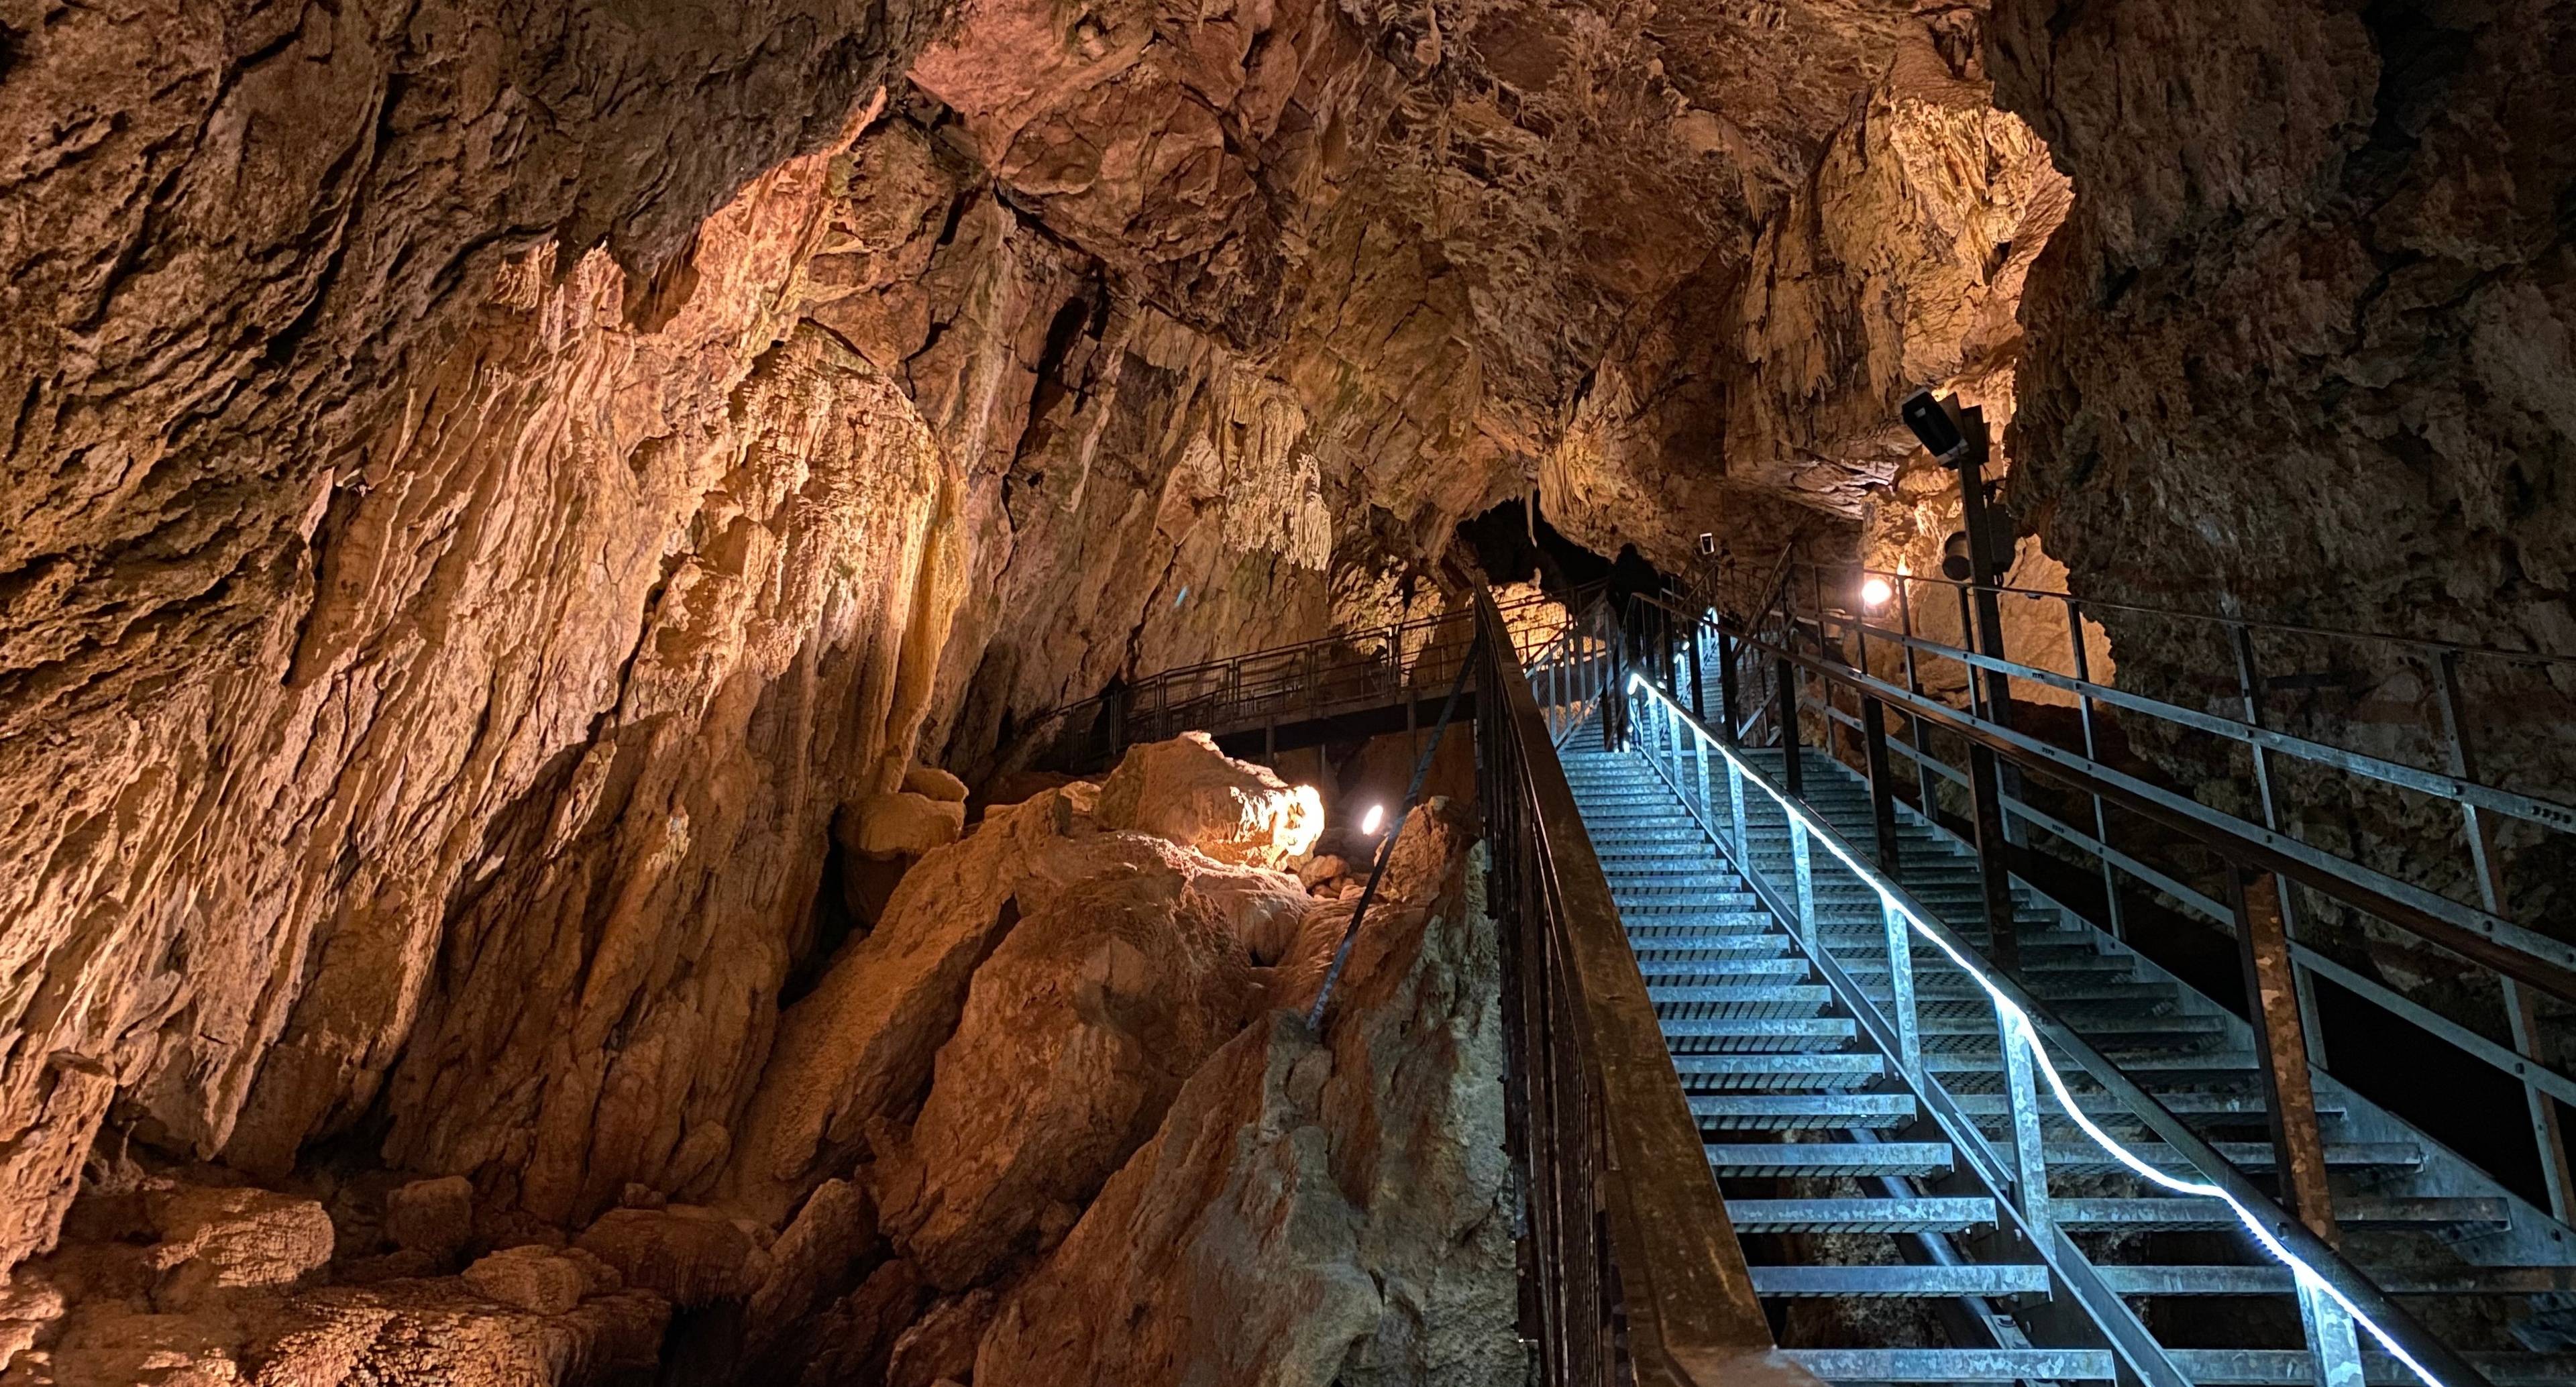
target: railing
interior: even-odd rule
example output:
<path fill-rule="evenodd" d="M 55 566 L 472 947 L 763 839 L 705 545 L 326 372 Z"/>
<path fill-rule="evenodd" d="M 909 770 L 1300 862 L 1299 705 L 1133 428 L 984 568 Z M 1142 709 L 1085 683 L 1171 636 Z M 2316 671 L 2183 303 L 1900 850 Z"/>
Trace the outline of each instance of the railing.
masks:
<path fill-rule="evenodd" d="M 1051 763 L 1084 767 L 1113 761 L 1126 746 L 1198 730 L 1217 735 L 1297 723 L 1437 698 L 1467 663 L 1477 627 L 1473 605 L 1461 602 L 1439 615 L 1169 669 L 1145 676 L 1125 688 L 1052 710 L 1039 734 L 1053 740 Z M 1564 611 L 1593 605 L 1601 586 L 1594 583 L 1558 598 L 1541 594 L 1503 606 L 1514 652 L 1526 662 L 1565 632 Z"/>
<path fill-rule="evenodd" d="M 1711 1387 L 1720 1382 L 1811 1382 L 1803 1372 L 1769 1356 L 1772 1340 L 1641 975 L 1555 751 L 1560 732 L 1549 720 L 1577 706 L 1617 700 L 1610 655 L 1571 646 L 1536 679 L 1524 667 L 1502 612 L 1481 592 L 1474 607 L 1489 656 L 1479 690 L 1493 696 L 1476 721 L 1480 781 L 1506 965 L 1507 1123 L 1521 1178 L 1528 1254 L 1524 1283 L 1523 1333 L 1537 1345 L 1543 1382 L 1552 1387 Z M 1550 696 L 1543 711 L 1534 682 Z"/>
<path fill-rule="evenodd" d="M 1731 735 L 1716 734 L 1640 671 L 1627 682 L 1635 746 L 1795 934 L 1809 961 L 1882 1049 L 2025 1238 L 2137 1380 L 2159 1387 L 2188 1387 L 2189 1381 L 2052 1218 L 2041 1118 L 2043 1097 L 2063 1110 L 2084 1136 L 2136 1176 L 2171 1195 L 2222 1200 L 2261 1247 L 2291 1268 L 2321 1383 L 2362 1382 L 2361 1334 L 2375 1341 L 2431 1387 L 2469 1387 L 2485 1379 L 2463 1359 L 2419 1326 L 2332 1246 L 2331 1209 L 2300 1198 L 2296 1135 L 2275 1137 L 2291 1208 L 2284 1208 L 2186 1124 L 1914 897 L 1882 863 L 1894 852 L 1886 775 L 1874 780 L 1879 842 L 1853 844 L 1805 806 L 1786 772 L 1797 760 L 1794 740 L 1783 746 L 1783 775 L 1755 766 Z M 1912 938 L 1919 936 L 1975 981 L 1990 1002 L 2001 1045 L 2009 1121 L 2001 1141 L 1990 1140 L 1924 1063 L 1913 983 Z M 1889 999 L 1883 1006 L 1857 984 L 1819 939 L 1816 890 L 1841 873 L 1875 891 L 1884 917 Z M 2164 1170 L 2127 1148 L 2084 1111 L 2060 1073 L 2058 1056 L 2082 1071 L 2162 1139 L 2190 1170 Z M 1756 862 L 1749 816 L 1765 798 L 1785 817 L 1794 883 L 1783 884 Z M 2284 1076 L 2274 1070 L 2275 1111 L 2306 1111 L 2308 1150 L 2314 1151 L 2314 1106 L 2306 1102 L 2306 1071 Z M 2321 1164 L 2311 1196 L 2323 1197 Z M 1994 939 L 2011 932 L 2009 915 Z"/>
<path fill-rule="evenodd" d="M 2576 946 L 2507 918 L 2504 888 L 2508 829 L 2527 854 L 2553 839 L 2567 851 L 2576 808 L 2530 768 L 2496 780 L 2479 779 L 2471 729 L 2576 714 L 2576 658 L 2085 602 L 2064 594 L 2005 587 L 1984 590 L 1993 599 L 2044 612 L 2066 632 L 2063 668 L 2003 656 L 2002 630 L 1980 642 L 1973 585 L 1898 573 L 1806 567 L 1788 638 L 1739 642 L 1790 672 L 1800 725 L 1825 745 L 1912 762 L 1911 799 L 1933 814 L 1946 784 L 1964 791 L 1974 813 L 1981 755 L 2010 763 L 2019 774 L 1999 782 L 1992 811 L 2007 839 L 2063 855 L 2100 881 L 2104 928 L 2124 935 L 2127 895 L 2140 889 L 2230 935 L 2237 931 L 2236 885 L 2171 849 L 2208 846 L 2211 833 L 2260 857 L 2285 931 L 2293 991 L 2312 1054 L 2331 1053 L 2314 997 L 2319 977 L 2418 1027 L 2520 1086 L 2550 1213 L 2564 1223 L 2576 1212 L 2576 1190 L 2557 1104 L 2576 1105 L 2576 1079 L 2558 1066 L 2559 1043 L 2538 1004 L 2543 995 L 2576 1002 Z M 2305 937 L 2336 912 L 2393 925 L 2493 988 L 2506 1024 L 2503 1042 L 2392 988 Z M 2118 688 L 2094 678 L 2100 637 L 2087 641 L 2087 612 L 2118 612 L 2126 630 L 2156 632 L 2164 665 L 2198 652 L 2224 662 L 2226 676 L 2199 681 L 2208 700 L 2234 702 L 2235 715 Z M 2321 799 L 2370 805 L 2383 822 L 2459 826 L 2453 862 L 2367 863 L 2296 836 L 2291 808 Z M 2203 761 L 2244 788 L 2256 819 L 2232 817 L 2148 776 L 2106 763 L 2113 733 Z M 2262 669 L 2341 669 L 2384 690 L 2413 676 L 2415 698 L 2380 697 L 2366 720 L 2309 711 L 2303 726 L 2282 716 L 2280 693 L 2317 694 L 2316 678 L 2265 679 Z M 1875 620 L 1858 597 L 1871 578 L 1887 587 Z M 1895 713 L 1902 735 L 1873 738 L 1867 722 Z M 2054 738 L 2033 703 L 2056 703 Z"/>

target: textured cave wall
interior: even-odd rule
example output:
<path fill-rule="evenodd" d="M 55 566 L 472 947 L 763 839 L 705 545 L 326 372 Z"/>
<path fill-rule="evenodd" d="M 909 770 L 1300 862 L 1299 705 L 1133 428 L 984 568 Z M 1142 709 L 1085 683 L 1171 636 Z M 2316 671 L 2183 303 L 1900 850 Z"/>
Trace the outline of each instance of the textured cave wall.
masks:
<path fill-rule="evenodd" d="M 2014 506 L 2087 596 L 2527 649 L 2576 649 L 2567 571 L 2575 547 L 2576 253 L 2570 242 L 2576 136 L 2576 16 L 2556 4 L 2159 3 L 2105 7 L 2003 0 L 1994 12 L 1996 97 L 2031 121 L 2075 183 L 2075 214 L 2032 271 L 2022 313 L 2029 339 L 2012 433 Z M 2270 707 L 2275 720 L 2421 764 L 2438 764 L 2430 673 L 2420 660 L 2356 644 L 2267 642 L 2267 672 L 2306 676 L 2316 687 Z M 2289 784 L 2305 837 L 2461 898 L 2475 898 L 2455 815 L 2319 776 Z M 2562 795 L 2576 771 L 2563 730 L 2576 702 L 2565 678 L 2470 660 L 2462 672 L 2488 775 Z M 2124 683 L 2186 702 L 2232 707 L 2232 665 L 2210 634 L 2104 612 Z M 2370 960 L 2386 976 L 2501 1034 L 2495 996 L 2383 933 L 2370 940 Z M 2509 915 L 2565 934 L 2564 852 L 2508 830 Z M 2169 748 L 2164 760 L 2186 779 L 2221 779 L 2224 769 Z M 2207 794 L 2244 810 L 2243 789 L 2212 784 Z"/>
<path fill-rule="evenodd" d="M 1290 1 L 1182 16 L 1113 3 L 1066 29 L 1047 5 L 970 4 L 955 15 L 818 2 L 360 9 L 15 3 L 0 86 L 6 382 L 16 400 L 0 497 L 0 913 L 0 1263 L 48 1243 L 97 1130 L 275 1178 L 326 1134 L 355 1133 L 405 1170 L 472 1175 L 486 1200 L 576 1223 L 636 1187 L 691 1198 L 724 1170 L 794 977 L 830 942 L 810 909 L 834 822 L 925 758 L 973 770 L 1050 708 L 1153 668 L 1402 615 L 1464 515 L 1537 486 L 1578 538 L 1665 555 L 1696 532 L 1858 531 L 1869 483 L 1894 471 L 1882 417 L 1912 383 L 2009 381 L 2011 298 L 2056 196 L 2027 130 L 1984 107 L 1974 12 L 1826 2 L 1742 17 L 1536 0 L 1441 9 Z"/>
<path fill-rule="evenodd" d="M 709 719 L 773 741 L 797 739 L 800 693 L 859 679 L 858 612 L 790 636 L 691 632 L 692 618 L 725 603 L 779 618 L 853 602 L 856 577 L 744 596 L 778 557 L 748 532 L 799 504 L 808 481 L 775 457 L 725 488 L 753 441 L 725 428 L 728 391 L 767 346 L 780 270 L 803 220 L 756 189 L 731 228 L 701 228 L 746 182 L 843 129 L 863 94 L 902 62 L 924 17 L 905 7 L 827 3 L 340 6 L 9 3 L 0 94 L 6 379 L 11 403 L 0 536 L 0 778 L 13 808 L 1 838 L 0 1263 L 48 1243 L 91 1135 L 121 1093 L 120 1123 L 176 1146 L 275 1166 L 307 1135 L 366 1100 L 421 1004 L 445 920 L 477 886 L 531 884 L 544 869 L 495 849 L 567 787 L 558 836 L 624 841 L 625 862 L 688 856 L 680 814 L 656 847 L 640 822 L 677 809 L 639 770 L 641 744 Z M 640 345 L 627 323 L 661 316 L 653 275 L 708 238 L 734 244 L 684 322 Z M 781 804 L 741 803 L 719 817 L 694 870 L 775 830 Z M 667 356 L 657 390 L 633 356 Z M 605 872 L 596 889 L 662 876 Z"/>
<path fill-rule="evenodd" d="M 1983 404 L 1998 427 L 2010 419 L 2022 335 L 2015 314 L 2026 274 L 2068 209 L 2068 186 L 2029 127 L 1991 104 L 1976 13 L 1962 8 L 1906 30 L 1889 43 L 1889 55 L 1740 253 L 1714 253 L 1683 284 L 1627 321 L 1538 473 L 1543 510 L 1562 528 L 1604 553 L 1631 542 L 1668 572 L 1700 574 L 1696 535 L 1713 531 L 1725 551 L 1711 577 L 1732 597 L 1749 601 L 1783 546 L 1802 540 L 1818 555 L 1869 553 L 1892 566 L 1913 511 L 1945 483 L 1895 420 L 1898 400 L 1925 385 Z"/>

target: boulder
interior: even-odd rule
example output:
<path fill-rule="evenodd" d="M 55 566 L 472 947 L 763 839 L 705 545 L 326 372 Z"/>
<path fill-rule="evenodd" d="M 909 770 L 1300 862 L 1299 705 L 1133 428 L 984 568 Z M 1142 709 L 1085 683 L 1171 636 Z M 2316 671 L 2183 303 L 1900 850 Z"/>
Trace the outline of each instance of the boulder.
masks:
<path fill-rule="evenodd" d="M 782 1015 L 773 1051 L 742 1122 L 722 1184 L 725 1203 L 775 1227 L 816 1184 L 848 1173 L 871 1145 L 870 1128 L 919 1098 L 930 1078 L 933 1056 L 955 1029 L 973 972 L 1027 914 L 1038 912 L 1069 886 L 1124 866 L 1161 862 L 1171 849 L 1138 835 L 1100 833 L 1091 814 L 1095 788 L 1080 781 L 991 814 L 977 834 L 926 854 L 896 888 L 877 927 L 836 954 L 813 990 Z"/>
<path fill-rule="evenodd" d="M 943 801 L 922 794 L 905 791 L 867 796 L 844 808 L 842 823 L 835 825 L 844 845 L 864 857 L 876 859 L 916 857 L 958 839 L 964 828 L 964 801 Z"/>
<path fill-rule="evenodd" d="M 607 1211 L 576 1239 L 574 1247 L 613 1267 L 626 1285 L 657 1292 L 682 1309 L 747 1297 L 770 1272 L 769 1258 L 757 1239 L 734 1220 L 711 1209 L 673 1203 L 662 1209 L 623 1208 Z"/>
<path fill-rule="evenodd" d="M 1343 857 L 1331 854 L 1322 854 L 1310 858 L 1296 867 L 1296 873 L 1301 883 L 1311 890 L 1336 878 L 1348 874 L 1349 866 Z"/>
<path fill-rule="evenodd" d="M 847 1382 L 882 1382 L 895 1341 L 917 1319 L 927 1293 L 918 1273 L 907 1261 L 895 1260 L 878 1264 L 855 1290 L 835 1302 L 819 1316 L 812 1347 L 796 1379 L 805 1387 L 834 1387 Z"/>
<path fill-rule="evenodd" d="M 1206 733 L 1192 732 L 1170 740 L 1133 747 L 1101 786 L 1097 814 L 1102 827 L 1137 830 L 1193 847 L 1220 861 L 1277 867 L 1311 851 L 1322 834 L 1324 819 L 1319 795 L 1312 786 L 1290 786 L 1266 768 L 1225 757 Z"/>
<path fill-rule="evenodd" d="M 150 1253 L 152 1264 L 166 1271 L 196 1263 L 196 1276 L 213 1287 L 275 1286 L 293 1283 L 331 1260 L 337 1233 L 321 1203 L 254 1188 L 206 1188 L 183 1186 L 152 1192 L 146 1199 L 151 1219 L 162 1240 Z"/>
<path fill-rule="evenodd" d="M 1051 1205 L 1084 1203 L 1154 1128 L 1189 1072 L 1242 1026 L 1257 995 L 1234 914 L 1253 914 L 1244 869 L 1222 867 L 1186 850 L 1155 842 L 1152 855 L 1075 887 L 1021 922 L 976 974 L 954 1036 L 939 1052 L 932 1086 L 903 1153 L 880 1153 L 877 1192 L 889 1234 L 934 1284 L 954 1291 L 979 1283 L 1007 1256 L 1032 1244 Z M 1282 899 L 1303 903 L 1284 875 L 1264 873 Z M 1202 876 L 1221 888 L 1199 891 Z"/>
<path fill-rule="evenodd" d="M 592 1288 L 592 1275 L 583 1264 L 552 1249 L 532 1244 L 498 1251 L 477 1260 L 463 1272 L 463 1281 L 479 1294 L 514 1307 L 545 1315 L 563 1314 L 575 1308 Z"/>
<path fill-rule="evenodd" d="M 944 769 L 930 766 L 913 766 L 905 775 L 901 788 L 907 792 L 920 795 L 938 802 L 964 804 L 968 798 L 968 789 L 962 780 Z"/>
<path fill-rule="evenodd" d="M 463 1176 L 451 1176 L 408 1183 L 387 1193 L 383 1223 L 385 1237 L 399 1248 L 442 1260 L 461 1251 L 473 1236 L 473 1184 Z"/>
<path fill-rule="evenodd" d="M 890 1354 L 885 1387 L 932 1387 L 972 1376 L 978 1346 L 994 1315 L 997 1299 L 994 1292 L 984 1288 L 937 1302 L 897 1339 Z"/>
<path fill-rule="evenodd" d="M 801 1327 L 817 1306 L 848 1287 L 860 1258 L 878 1244 L 876 1209 L 864 1190 L 847 1181 L 834 1179 L 817 1188 L 770 1247 L 766 1273 L 745 1304 L 744 1319 L 748 1347 L 756 1353 L 780 1341 L 792 1329 Z"/>
<path fill-rule="evenodd" d="M 1185 1082 L 1152 1138 L 1109 1180 L 1062 1244 L 1007 1294 L 977 1353 L 975 1387 L 1035 1387 L 1077 1381 L 1172 1387 L 1185 1382 L 1260 1382 L 1278 1387 L 1476 1387 L 1522 1377 L 1501 1106 L 1500 961 L 1463 825 L 1443 805 L 1423 816 L 1425 858 L 1390 866 L 1391 904 L 1373 912 L 1359 935 L 1321 1041 L 1292 1012 L 1274 1012 L 1227 1043 Z"/>

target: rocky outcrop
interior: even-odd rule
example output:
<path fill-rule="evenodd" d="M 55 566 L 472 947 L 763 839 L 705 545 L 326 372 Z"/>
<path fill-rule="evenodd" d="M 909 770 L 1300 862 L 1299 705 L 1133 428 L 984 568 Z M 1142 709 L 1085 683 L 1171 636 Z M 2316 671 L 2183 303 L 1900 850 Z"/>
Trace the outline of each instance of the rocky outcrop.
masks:
<path fill-rule="evenodd" d="M 1432 812 L 1415 820 L 1424 855 L 1389 878 L 1395 903 L 1371 913 L 1320 1040 L 1294 1012 L 1280 1011 L 1234 1038 L 1187 1082 L 1154 1135 L 1111 1180 L 1054 1253 L 1005 1300 L 977 1355 L 974 1381 L 984 1387 L 1057 1382 L 1486 1383 L 1521 1373 L 1498 1088 L 1501 1071 L 1499 964 L 1479 877 L 1455 851 L 1463 840 Z M 1317 936 L 1327 956 L 1348 910 Z"/>
<path fill-rule="evenodd" d="M 1226 759 L 1205 733 L 1186 733 L 1170 742 L 1140 747 L 1129 753 L 1101 785 L 1095 815 L 1104 827 L 1137 831 L 1186 843 L 1221 861 L 1275 867 L 1310 854 L 1324 829 L 1322 804 L 1314 787 L 1290 787 L 1266 768 Z"/>

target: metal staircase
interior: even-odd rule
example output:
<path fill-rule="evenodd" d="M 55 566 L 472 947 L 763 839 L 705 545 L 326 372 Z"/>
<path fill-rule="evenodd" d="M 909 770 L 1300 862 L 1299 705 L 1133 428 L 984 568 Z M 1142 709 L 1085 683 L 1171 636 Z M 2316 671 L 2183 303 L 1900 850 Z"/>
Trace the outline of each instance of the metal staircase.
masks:
<path fill-rule="evenodd" d="M 2290 1267 L 2260 1251 L 2224 1198 L 2158 1189 L 2057 1108 L 2028 1051 L 2006 1045 L 1989 967 L 1979 863 L 1970 846 L 1900 805 L 1893 901 L 1856 845 L 1873 843 L 1875 809 L 1865 780 L 1819 749 L 1803 749 L 1793 824 L 1780 749 L 1723 752 L 1659 691 L 1638 688 L 1627 749 L 1607 750 L 1596 720 L 1574 727 L 1561 755 L 1738 1233 L 1778 1259 L 1753 1258 L 1752 1285 L 1762 1297 L 1910 1297 L 1939 1302 L 1945 1347 L 1809 1346 L 1787 1351 L 1816 1375 L 1837 1382 L 2137 1381 L 2167 1384 L 2397 1383 L 2425 1380 L 2349 1325 L 2301 1326 L 2340 1309 L 2329 1298 L 2296 1295 Z M 2446 1150 L 2318 1074 L 2315 1101 L 2344 1249 L 2382 1292 L 2434 1300 L 2416 1311 L 2465 1353 L 2431 1371 L 2505 1384 L 2576 1382 L 2576 1355 L 2526 1351 L 2513 1326 L 2552 1313 L 2576 1285 L 2554 1223 Z M 2011 889 L 2022 992 L 2051 1066 L 2096 1128 L 2151 1165 L 2196 1183 L 2192 1161 L 2057 1040 L 2072 1035 L 2241 1171 L 2268 1175 L 2274 1150 L 2255 1040 L 2245 1023 L 2018 879 Z M 2221 1343 L 2165 1343 L 2154 1332 L 2171 1300 L 2236 1297 Z M 1949 946 L 1903 917 L 1909 908 L 1955 938 Z"/>
<path fill-rule="evenodd" d="M 1505 990 L 1507 1140 L 1515 1162 L 1525 1338 L 1548 1387 L 2109 1382 L 2146 1387 L 2576 1384 L 2576 1195 L 2554 1104 L 2576 1105 L 2541 998 L 2576 1006 L 2576 948 L 2503 915 L 2501 833 L 2576 832 L 2576 804 L 2474 779 L 2462 690 L 2504 687 L 2460 669 L 2532 663 L 2551 681 L 2576 681 L 2576 659 L 2426 646 L 2445 771 L 2269 725 L 2252 625 L 2224 618 L 2242 692 L 2241 719 L 2162 702 L 2090 679 L 2079 606 L 2064 598 L 2070 673 L 2003 658 L 1992 590 L 1877 574 L 1896 626 L 1817 600 L 1742 622 L 1648 596 L 1507 616 L 1489 594 L 1352 664 L 1329 643 L 1250 655 L 1140 681 L 1145 700 L 1108 700 L 1068 723 L 1121 739 L 1198 724 L 1275 749 L 1285 736 L 1364 734 L 1355 716 L 1410 728 L 1432 672 L 1448 680 L 1439 723 L 1472 720 Z M 2466 1065 L 2506 1076 L 2528 1101 L 2471 1120 L 2531 1130 L 2555 1216 L 2326 1070 L 2315 992 L 2328 983 Z M 2329 767 L 2462 821 L 2480 892 L 2474 905 L 2285 834 L 2273 766 Z M 2320 907 L 2379 921 L 2495 986 L 2511 1027 L 2505 1043 L 2363 974 L 2299 931 Z M 2097 728 L 2159 723 L 2248 752 L 2263 819 L 2237 819 L 2097 758 Z M 2233 1010 L 2156 961 L 2178 933 L 2206 928 L 2233 939 L 2244 989 Z M 2053 743 L 2011 715 L 2016 681 L 2072 699 L 2077 733 Z M 1912 589 L 1958 608 L 1957 645 L 1908 614 Z M 2322 633 L 2264 627 L 2285 643 Z"/>

